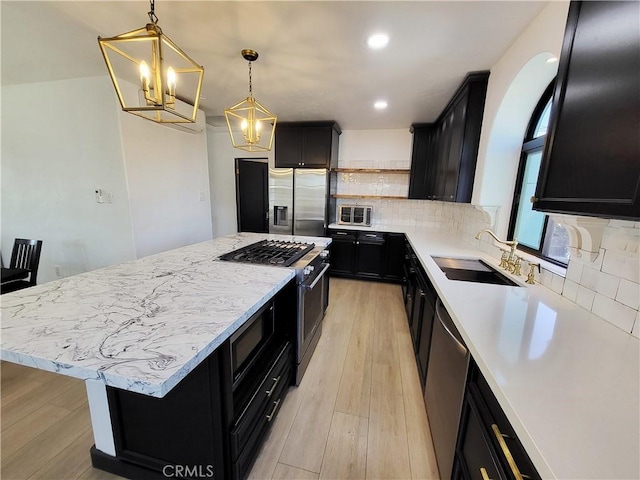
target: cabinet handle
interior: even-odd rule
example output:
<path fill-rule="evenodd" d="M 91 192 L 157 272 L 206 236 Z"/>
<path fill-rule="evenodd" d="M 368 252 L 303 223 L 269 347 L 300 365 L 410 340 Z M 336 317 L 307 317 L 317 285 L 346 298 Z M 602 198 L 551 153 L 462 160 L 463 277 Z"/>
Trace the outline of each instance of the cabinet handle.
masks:
<path fill-rule="evenodd" d="M 281 399 L 278 399 L 275 403 L 274 401 L 274 406 L 270 414 L 266 416 L 268 422 L 270 422 L 273 418 L 278 407 L 280 403 Z"/>
<path fill-rule="evenodd" d="M 348 234 L 345 232 L 335 232 L 336 235 L 341 235 L 345 236 Z"/>
<path fill-rule="evenodd" d="M 271 388 L 265 392 L 267 395 L 267 397 L 271 397 L 275 389 L 281 378 L 281 376 L 276 377 L 278 378 L 273 378 L 274 382 Z"/>
<path fill-rule="evenodd" d="M 535 197 L 536 196 L 531 196 L 530 201 L 531 203 L 535 203 L 535 202 L 539 201 L 539 198 Z"/>
<path fill-rule="evenodd" d="M 422 291 L 420 293 L 420 297 L 423 298 L 426 296 L 426 293 Z"/>
<path fill-rule="evenodd" d="M 488 474 L 486 469 L 483 467 L 479 469 L 483 480 L 491 480 Z"/>
<path fill-rule="evenodd" d="M 366 237 L 370 237 L 377 238 L 377 235 L 375 234 L 365 234 Z"/>
<path fill-rule="evenodd" d="M 505 457 L 510 468 L 516 480 L 523 480 L 523 476 L 520 472 L 510 451 L 503 438 L 508 438 L 508 436 L 501 433 L 498 426 L 496 424 L 492 424 L 491 426 L 495 436 Z"/>
<path fill-rule="evenodd" d="M 360 242 L 356 241 L 355 244 L 358 245 L 359 245 Z"/>

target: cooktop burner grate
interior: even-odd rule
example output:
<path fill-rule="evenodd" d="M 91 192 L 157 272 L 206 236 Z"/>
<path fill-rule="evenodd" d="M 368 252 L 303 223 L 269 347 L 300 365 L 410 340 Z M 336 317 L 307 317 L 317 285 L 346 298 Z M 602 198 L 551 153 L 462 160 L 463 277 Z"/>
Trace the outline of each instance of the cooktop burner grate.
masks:
<path fill-rule="evenodd" d="M 315 244 L 311 243 L 292 242 L 277 240 L 263 240 L 225 254 L 219 257 L 220 260 L 229 261 L 258 264 L 264 264 L 287 267 L 293 264 L 314 248 Z"/>

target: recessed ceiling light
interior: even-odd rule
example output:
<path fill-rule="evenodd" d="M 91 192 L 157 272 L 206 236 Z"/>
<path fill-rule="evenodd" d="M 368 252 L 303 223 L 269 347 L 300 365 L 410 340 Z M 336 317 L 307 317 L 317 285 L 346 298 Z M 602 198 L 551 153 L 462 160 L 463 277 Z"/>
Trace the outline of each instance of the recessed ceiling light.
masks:
<path fill-rule="evenodd" d="M 545 61 L 548 63 L 554 63 L 558 61 L 558 57 L 553 56 L 549 58 Z"/>
<path fill-rule="evenodd" d="M 386 101 L 382 100 L 379 100 L 374 103 L 374 108 L 380 110 L 387 108 L 388 104 Z"/>
<path fill-rule="evenodd" d="M 389 40 L 389 35 L 382 33 L 373 34 L 368 37 L 367 42 L 368 46 L 372 49 L 379 49 L 383 48 L 388 44 Z"/>

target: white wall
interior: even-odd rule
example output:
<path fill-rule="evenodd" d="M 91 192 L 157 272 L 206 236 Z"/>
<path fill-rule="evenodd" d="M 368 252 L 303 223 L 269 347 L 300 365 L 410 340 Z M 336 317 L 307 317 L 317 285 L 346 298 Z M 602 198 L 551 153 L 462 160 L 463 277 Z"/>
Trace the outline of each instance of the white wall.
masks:
<path fill-rule="evenodd" d="M 231 143 L 230 137 L 226 127 L 215 127 L 206 125 L 209 159 L 209 168 L 211 195 L 211 213 L 213 233 L 213 238 L 237 232 L 236 194 L 235 185 L 235 158 L 269 158 L 269 166 L 273 167 L 274 150 L 267 152 L 248 152 L 234 148 Z"/>
<path fill-rule="evenodd" d="M 8 264 L 14 237 L 43 239 L 43 248 L 37 283 L 43 283 L 58 278 L 55 266 L 59 266 L 60 276 L 67 276 L 212 238 L 206 133 L 184 133 L 125 113 L 120 110 L 110 79 L 106 76 L 2 87 L 2 219 L 2 248 L 4 261 Z M 101 189 L 112 198 L 112 203 L 96 203 L 96 189 Z"/>
<path fill-rule="evenodd" d="M 545 61 L 552 55 L 559 56 L 568 12 L 568 1 L 558 1 L 549 3 L 491 69 L 486 99 L 472 201 L 476 205 L 500 207 L 496 229 L 499 236 L 506 236 L 522 142 L 528 122 L 535 106 L 544 90 L 553 78 L 557 70 L 557 63 L 550 64 Z"/>
<path fill-rule="evenodd" d="M 136 258 L 135 253 L 117 110 L 111 83 L 107 76 L 53 82 L 28 84 L 2 87 L 2 129 L 1 164 L 2 172 L 1 243 L 4 262 L 8 264 L 14 237 L 43 239 L 43 248 L 38 276 L 38 284 L 56 279 L 54 265 L 61 266 L 61 277 Z M 96 204 L 94 191 L 100 188 L 113 194 L 113 204 Z"/>
<path fill-rule="evenodd" d="M 204 129 L 198 133 L 188 133 L 157 124 L 121 111 L 119 115 L 127 181 L 129 190 L 133 234 L 137 258 L 212 238 L 207 147 L 207 140 L 204 128 L 204 114 L 199 111 L 198 122 Z"/>

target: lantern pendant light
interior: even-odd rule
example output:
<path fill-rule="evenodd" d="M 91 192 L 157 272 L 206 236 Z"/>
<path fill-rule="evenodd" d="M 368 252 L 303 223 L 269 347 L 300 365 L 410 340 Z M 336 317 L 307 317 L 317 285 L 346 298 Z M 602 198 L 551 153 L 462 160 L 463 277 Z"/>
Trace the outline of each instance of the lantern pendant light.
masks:
<path fill-rule="evenodd" d="M 277 117 L 271 113 L 262 105 L 252 97 L 252 63 L 258 59 L 258 54 L 255 50 L 246 49 L 241 52 L 244 59 L 249 62 L 249 97 L 231 107 L 224 109 L 224 113 L 233 147 L 251 152 L 258 151 L 269 151 L 272 147 Z"/>
<path fill-rule="evenodd" d="M 98 42 L 123 111 L 128 112 L 158 123 L 195 123 L 204 73 L 204 68 L 193 60 L 164 34 L 157 23 L 158 19 L 154 12 L 155 0 L 150 0 L 149 22 L 145 27 L 113 37 L 107 38 L 98 37 Z"/>

